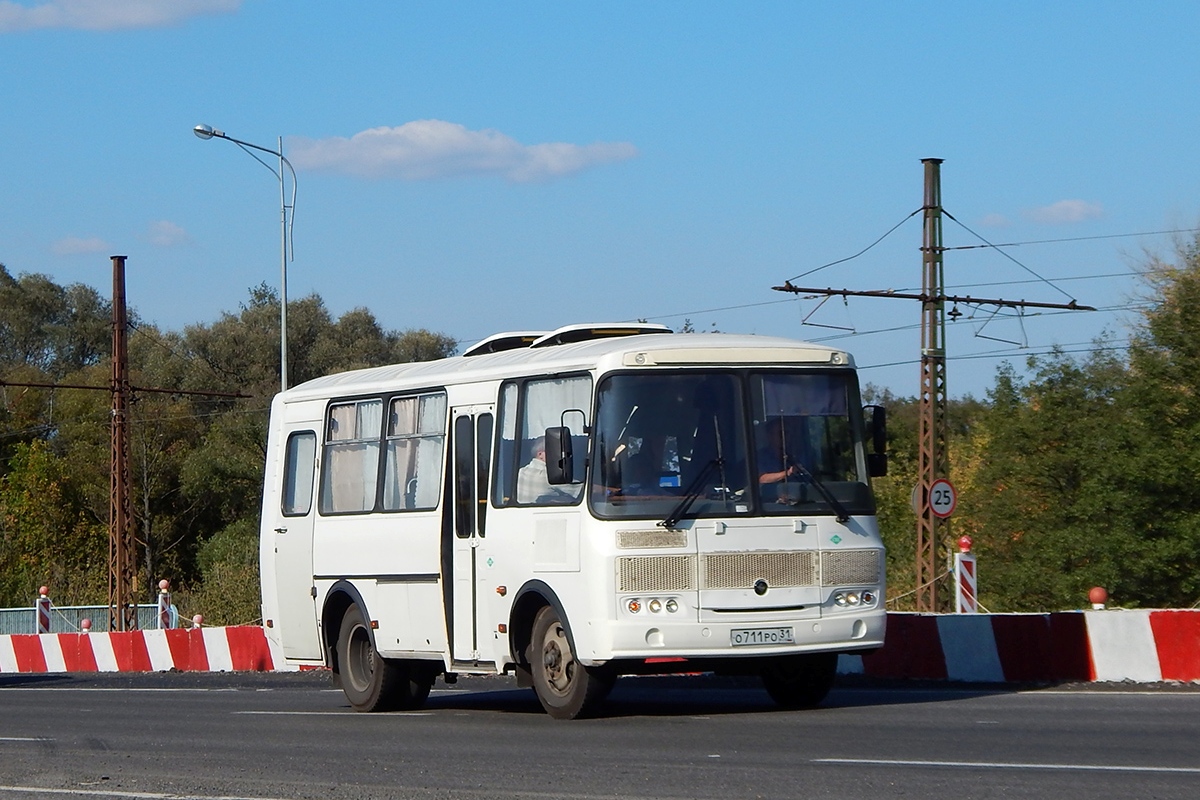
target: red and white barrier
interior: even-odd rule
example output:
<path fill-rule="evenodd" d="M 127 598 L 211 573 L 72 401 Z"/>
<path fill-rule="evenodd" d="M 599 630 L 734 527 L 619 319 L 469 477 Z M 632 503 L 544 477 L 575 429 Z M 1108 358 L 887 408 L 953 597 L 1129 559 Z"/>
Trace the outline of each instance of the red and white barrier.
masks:
<path fill-rule="evenodd" d="M 885 646 L 869 656 L 841 656 L 839 671 L 888 678 L 946 680 L 970 682 L 1057 682 L 1061 681 L 1200 682 L 1200 610 L 1113 610 L 1026 614 L 889 614 Z M 200 671 L 267 671 L 291 669 L 259 626 L 92 633 L 0 635 L 0 673 Z"/>
<path fill-rule="evenodd" d="M 889 614 L 885 646 L 871 656 L 843 656 L 838 667 L 844 673 L 893 678 L 947 680 L 970 682 L 1050 682 L 1065 681 L 1200 682 L 1200 610 L 1121 610 L 1025 614 L 959 615 Z"/>
<path fill-rule="evenodd" d="M 181 671 L 266 671 L 289 669 L 261 627 L 238 627 L 153 630 L 100 633 L 18 634 L 0 636 L 0 673 L 120 672 Z"/>

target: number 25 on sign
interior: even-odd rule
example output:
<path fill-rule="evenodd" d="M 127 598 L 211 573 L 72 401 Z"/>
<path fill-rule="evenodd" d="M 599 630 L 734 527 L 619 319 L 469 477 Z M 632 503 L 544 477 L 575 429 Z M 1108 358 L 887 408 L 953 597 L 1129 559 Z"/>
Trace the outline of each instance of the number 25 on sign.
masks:
<path fill-rule="evenodd" d="M 952 483 L 947 479 L 938 479 L 933 482 L 930 487 L 928 500 L 931 512 L 935 516 L 941 518 L 947 518 L 954 512 L 957 502 L 957 492 Z"/>
<path fill-rule="evenodd" d="M 936 479 L 930 487 L 928 500 L 931 513 L 938 518 L 947 518 L 954 512 L 957 502 L 957 492 L 952 483 L 947 479 Z M 920 485 L 916 485 L 913 490 L 911 497 L 911 504 L 914 514 L 919 517 L 922 513 Z"/>

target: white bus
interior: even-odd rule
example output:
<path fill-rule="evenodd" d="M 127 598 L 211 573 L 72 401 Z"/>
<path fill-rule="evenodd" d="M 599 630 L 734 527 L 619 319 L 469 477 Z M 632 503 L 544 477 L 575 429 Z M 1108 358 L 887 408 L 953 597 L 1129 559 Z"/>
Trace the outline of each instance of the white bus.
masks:
<path fill-rule="evenodd" d="M 795 709 L 820 703 L 835 679 L 837 654 L 878 649 L 884 639 L 884 556 L 869 479 L 886 471 L 883 408 L 862 409 L 852 358 L 840 350 L 786 339 L 724 334 L 674 334 L 660 325 L 574 325 L 554 331 L 494 335 L 453 358 L 352 371 L 313 380 L 275 396 L 271 413 L 261 531 L 262 614 L 267 633 L 291 665 L 329 667 L 355 709 L 366 711 L 418 707 L 438 675 L 514 673 L 553 717 L 565 719 L 596 713 L 618 675 L 671 672 L 757 674 L 778 704 Z"/>

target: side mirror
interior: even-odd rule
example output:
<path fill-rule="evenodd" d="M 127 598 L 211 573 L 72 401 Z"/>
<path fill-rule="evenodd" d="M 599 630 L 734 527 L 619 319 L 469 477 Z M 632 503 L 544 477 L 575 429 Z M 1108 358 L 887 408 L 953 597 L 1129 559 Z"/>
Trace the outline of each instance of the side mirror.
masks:
<path fill-rule="evenodd" d="M 553 485 L 571 484 L 574 475 L 571 431 L 567 426 L 547 428 L 545 432 L 545 454 L 548 484 Z"/>
<path fill-rule="evenodd" d="M 863 407 L 864 418 L 871 443 L 871 450 L 867 454 L 867 460 L 868 474 L 872 477 L 879 477 L 886 476 L 888 468 L 886 448 L 887 440 L 886 409 L 882 406 L 870 405 Z"/>

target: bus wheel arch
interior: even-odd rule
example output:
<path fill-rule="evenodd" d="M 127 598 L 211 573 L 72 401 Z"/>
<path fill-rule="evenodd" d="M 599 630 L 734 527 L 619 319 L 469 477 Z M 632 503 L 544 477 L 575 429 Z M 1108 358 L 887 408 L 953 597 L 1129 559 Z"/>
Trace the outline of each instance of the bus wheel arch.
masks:
<path fill-rule="evenodd" d="M 578 652 L 569 622 L 561 603 L 551 589 L 540 581 L 531 581 L 517 593 L 510 616 L 510 647 L 517 666 L 518 682 L 533 688 L 544 710 L 554 719 L 569 719 L 591 716 L 598 712 L 615 681 L 616 673 L 611 665 L 586 667 L 577 658 Z"/>
<path fill-rule="evenodd" d="M 335 685 L 342 689 L 354 710 L 367 712 L 416 709 L 423 705 L 442 666 L 441 662 L 404 660 L 383 657 L 377 650 L 372 620 L 361 596 L 349 582 L 339 581 L 328 594 L 322 612 L 323 637 L 326 643 L 326 660 L 334 674 Z"/>
<path fill-rule="evenodd" d="M 564 720 L 594 716 L 598 713 L 615 682 L 616 674 L 612 665 L 588 667 L 579 660 L 564 617 L 552 605 L 540 608 L 534 620 L 530 656 L 533 688 L 543 708 L 552 718 Z"/>
<path fill-rule="evenodd" d="M 335 682 L 339 688 L 341 671 L 338 659 L 338 645 L 342 624 L 348 609 L 353 605 L 358 606 L 366 616 L 366 605 L 357 589 L 349 581 L 339 580 L 330 589 L 326 595 L 321 614 L 321 632 L 326 664 L 334 675 Z"/>

